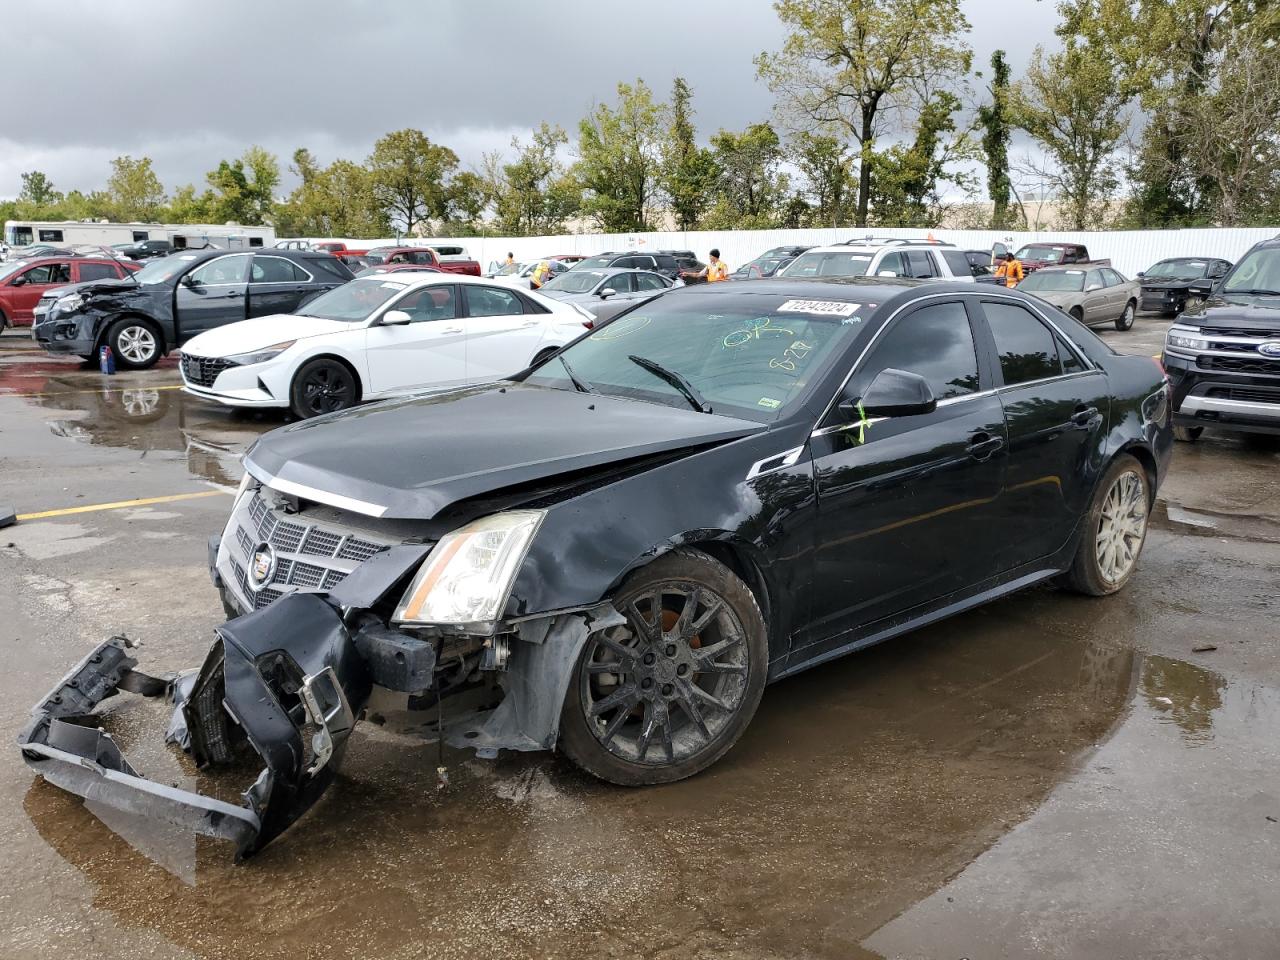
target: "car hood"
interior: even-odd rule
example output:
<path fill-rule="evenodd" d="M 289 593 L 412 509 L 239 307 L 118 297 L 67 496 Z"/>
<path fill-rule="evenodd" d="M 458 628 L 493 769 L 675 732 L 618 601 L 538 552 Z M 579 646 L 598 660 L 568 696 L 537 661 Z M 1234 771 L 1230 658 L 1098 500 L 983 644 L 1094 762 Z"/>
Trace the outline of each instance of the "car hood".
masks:
<path fill-rule="evenodd" d="M 1219 294 L 1212 297 L 1202 304 L 1183 313 L 1178 319 L 1178 324 L 1211 327 L 1231 327 L 1243 329 L 1254 329 L 1262 332 L 1280 330 L 1280 296 L 1236 296 Z"/>
<path fill-rule="evenodd" d="M 136 286 L 132 281 L 123 279 L 115 279 L 113 280 L 95 280 L 65 285 L 45 290 L 41 296 L 41 300 L 54 300 L 75 292 L 86 293 L 105 291 L 122 288 L 132 288 Z"/>
<path fill-rule="evenodd" d="M 281 428 L 263 437 L 245 456 L 246 470 L 279 490 L 378 517 L 429 520 L 460 501 L 544 482 L 560 476 L 687 449 L 702 448 L 764 431 L 764 424 L 644 402 L 508 382 L 428 394 L 362 407 Z"/>
<path fill-rule="evenodd" d="M 1144 289 L 1163 289 L 1188 290 L 1191 284 L 1200 278 L 1144 278 L 1138 281 Z"/>
<path fill-rule="evenodd" d="M 347 332 L 360 328 L 362 324 L 295 315 L 277 314 L 230 323 L 198 335 L 182 346 L 183 352 L 203 357 L 226 357 L 261 349 L 281 342 L 334 333 Z"/>
<path fill-rule="evenodd" d="M 1080 303 L 1085 295 L 1080 291 L 1025 291 L 1055 306 L 1066 307 Z"/>

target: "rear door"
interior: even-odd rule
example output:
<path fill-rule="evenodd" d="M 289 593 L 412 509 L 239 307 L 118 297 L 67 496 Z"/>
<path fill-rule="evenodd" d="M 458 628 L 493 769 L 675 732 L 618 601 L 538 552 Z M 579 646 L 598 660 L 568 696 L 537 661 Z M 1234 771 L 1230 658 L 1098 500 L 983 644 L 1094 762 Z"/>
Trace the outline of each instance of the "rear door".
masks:
<path fill-rule="evenodd" d="M 1093 324 L 1112 319 L 1111 302 L 1114 298 L 1114 291 L 1107 290 L 1108 282 L 1101 269 L 1095 268 L 1087 271 L 1085 277 L 1085 294 L 1083 304 L 1084 322 Z"/>
<path fill-rule="evenodd" d="M 124 268 L 114 263 L 107 263 L 87 261 L 78 261 L 73 264 L 73 274 L 75 283 L 109 279 L 120 279 L 124 274 Z"/>
<path fill-rule="evenodd" d="M 409 314 L 412 322 L 402 325 L 375 324 L 367 330 L 366 353 L 372 393 L 384 396 L 420 389 L 460 385 L 466 382 L 466 343 L 460 296 L 455 284 L 433 284 L 411 290 L 387 306 L 382 316 L 391 311 L 401 311 Z"/>
<path fill-rule="evenodd" d="M 188 273 L 179 281 L 175 293 L 175 312 L 180 343 L 210 329 L 246 318 L 248 276 L 252 255 L 246 253 L 219 256 L 205 262 Z"/>
<path fill-rule="evenodd" d="M 293 261 L 284 257 L 254 253 L 249 282 L 247 315 L 251 317 L 292 313 L 305 296 L 314 289 L 314 276 Z"/>
<path fill-rule="evenodd" d="M 466 305 L 466 361 L 468 382 L 475 383 L 489 382 L 507 377 L 528 366 L 542 338 L 544 325 L 549 314 L 535 312 L 515 291 L 507 288 L 468 284 L 461 287 Z"/>
<path fill-rule="evenodd" d="M 980 307 L 985 320 L 983 334 L 995 359 L 995 377 L 1006 421 L 1009 447 L 1008 470 L 998 525 L 1001 534 L 995 546 L 1002 570 L 1009 570 L 1051 555 L 1066 543 L 1086 507 L 1101 465 L 1102 445 L 1111 403 L 1106 373 L 1089 365 L 1049 324 L 1018 302 L 984 299 Z"/>
<path fill-rule="evenodd" d="M 30 268 L 10 281 L 11 291 L 9 295 L 9 304 L 12 311 L 11 322 L 28 324 L 32 322 L 33 310 L 43 293 L 53 287 L 71 283 L 72 271 L 71 261 L 51 261 Z"/>

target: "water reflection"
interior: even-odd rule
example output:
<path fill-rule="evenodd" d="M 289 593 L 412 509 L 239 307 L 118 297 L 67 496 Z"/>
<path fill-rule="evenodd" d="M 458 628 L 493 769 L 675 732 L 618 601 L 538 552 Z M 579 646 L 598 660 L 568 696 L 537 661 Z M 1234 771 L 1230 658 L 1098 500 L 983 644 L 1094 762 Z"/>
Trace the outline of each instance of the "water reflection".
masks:
<path fill-rule="evenodd" d="M 1205 744 L 1213 739 L 1213 713 L 1222 707 L 1222 693 L 1225 687 L 1225 680 L 1217 674 L 1206 671 L 1191 664 L 1158 656 L 1151 656 L 1146 659 L 1141 681 L 1141 690 L 1148 705 L 1157 715 L 1169 719 L 1180 728 L 1184 740 L 1191 746 Z"/>

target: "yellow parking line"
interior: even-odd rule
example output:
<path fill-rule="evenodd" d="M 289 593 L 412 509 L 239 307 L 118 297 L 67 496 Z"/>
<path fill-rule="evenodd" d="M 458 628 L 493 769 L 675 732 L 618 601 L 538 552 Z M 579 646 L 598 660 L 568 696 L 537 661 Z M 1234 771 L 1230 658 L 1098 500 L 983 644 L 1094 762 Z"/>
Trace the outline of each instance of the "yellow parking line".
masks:
<path fill-rule="evenodd" d="M 183 384 L 162 385 L 154 386 L 141 384 L 136 386 L 118 387 L 108 387 L 93 389 L 87 389 L 49 392 L 21 393 L 12 394 L 6 393 L 0 393 L 0 398 L 28 398 L 47 397 L 91 393 L 122 392 L 126 390 L 173 390 L 182 389 Z"/>
<path fill-rule="evenodd" d="M 16 519 L 22 521 L 101 511 L 166 503 L 223 495 L 231 495 L 230 491 L 218 489 L 191 493 L 137 499 L 115 502 L 58 509 L 18 515 Z"/>

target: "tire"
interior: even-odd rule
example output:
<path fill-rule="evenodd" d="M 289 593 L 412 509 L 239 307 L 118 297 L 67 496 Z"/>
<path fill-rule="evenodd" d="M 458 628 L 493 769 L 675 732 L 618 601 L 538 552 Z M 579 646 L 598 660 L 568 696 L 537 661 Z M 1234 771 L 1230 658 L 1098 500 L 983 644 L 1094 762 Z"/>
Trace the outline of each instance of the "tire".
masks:
<path fill-rule="evenodd" d="M 133 370 L 144 370 L 154 366 L 161 356 L 163 345 L 162 338 L 157 328 L 149 321 L 134 317 L 126 317 L 114 322 L 107 331 L 105 343 L 110 347 L 118 368 Z"/>
<path fill-rule="evenodd" d="M 1175 425 L 1173 429 L 1174 440 L 1191 443 L 1195 442 L 1200 438 L 1204 428 L 1199 426 L 1193 427 L 1179 426 Z"/>
<path fill-rule="evenodd" d="M 349 408 L 359 400 L 358 386 L 354 373 L 344 364 L 331 358 L 317 358 L 303 365 L 294 377 L 290 392 L 290 407 L 295 416 L 304 419 Z"/>
<path fill-rule="evenodd" d="M 1135 458 L 1124 453 L 1114 460 L 1100 481 L 1084 521 L 1084 530 L 1071 567 L 1065 574 L 1065 585 L 1074 591 L 1092 596 L 1105 596 L 1116 592 L 1124 587 L 1136 569 L 1146 535 L 1151 503 L 1151 491 L 1145 470 Z"/>
<path fill-rule="evenodd" d="M 0 310 L 0 335 L 8 328 L 9 324 L 8 319 L 3 310 Z"/>
<path fill-rule="evenodd" d="M 1079 307 L 1072 307 L 1068 314 L 1078 322 L 1083 323 L 1083 310 Z"/>
<path fill-rule="evenodd" d="M 690 777 L 719 760 L 741 736 L 757 709 L 767 677 L 768 647 L 764 620 L 752 591 L 728 568 L 701 552 L 683 549 L 666 554 L 629 576 L 612 600 L 629 623 L 590 635 L 574 668 L 561 710 L 560 748 L 575 764 L 601 780 L 624 786 L 670 783 Z M 660 597 L 660 625 L 653 613 L 654 596 Z"/>
<path fill-rule="evenodd" d="M 1115 320 L 1115 326 L 1118 331 L 1129 331 L 1133 326 L 1135 321 L 1136 311 L 1134 301 L 1130 300 L 1126 305 L 1124 311 L 1120 317 Z"/>

